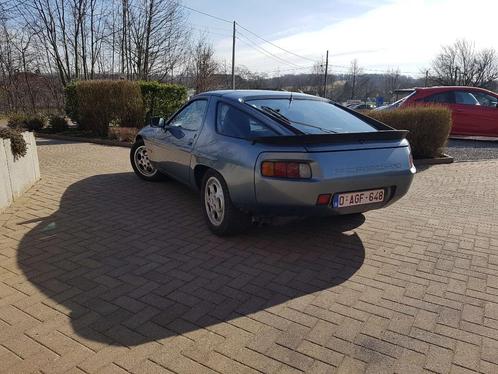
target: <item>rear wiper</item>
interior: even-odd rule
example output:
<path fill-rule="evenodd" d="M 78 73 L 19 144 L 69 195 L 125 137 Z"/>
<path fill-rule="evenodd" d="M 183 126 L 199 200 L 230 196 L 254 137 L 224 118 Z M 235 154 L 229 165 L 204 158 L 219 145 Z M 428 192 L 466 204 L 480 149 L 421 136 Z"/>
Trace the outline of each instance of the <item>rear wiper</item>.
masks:
<path fill-rule="evenodd" d="M 300 124 L 301 125 L 318 129 L 326 133 L 337 133 L 336 131 L 325 129 L 318 126 L 313 125 L 302 122 L 291 120 L 282 114 L 277 110 L 267 106 L 261 106 L 262 111 L 263 110 L 272 116 L 276 117 L 283 121 L 288 125 L 292 125 L 292 123 Z"/>
<path fill-rule="evenodd" d="M 291 125 L 291 121 L 285 116 L 280 113 L 279 111 L 267 106 L 263 106 L 259 107 L 255 106 L 253 107 L 263 112 L 267 115 L 269 116 L 280 123 L 287 129 L 294 133 L 294 134 L 303 135 L 304 133 L 298 129 Z"/>
<path fill-rule="evenodd" d="M 268 112 L 272 115 L 279 118 L 279 119 L 284 121 L 288 124 L 291 124 L 291 121 L 285 116 L 279 112 L 280 111 L 267 106 L 261 106 L 261 109 L 265 111 L 266 112 Z"/>
<path fill-rule="evenodd" d="M 296 121 L 291 121 L 294 123 L 301 125 L 318 129 L 326 133 L 330 133 L 333 134 L 338 132 L 331 130 L 322 128 L 318 126 L 312 125 L 307 123 Z"/>

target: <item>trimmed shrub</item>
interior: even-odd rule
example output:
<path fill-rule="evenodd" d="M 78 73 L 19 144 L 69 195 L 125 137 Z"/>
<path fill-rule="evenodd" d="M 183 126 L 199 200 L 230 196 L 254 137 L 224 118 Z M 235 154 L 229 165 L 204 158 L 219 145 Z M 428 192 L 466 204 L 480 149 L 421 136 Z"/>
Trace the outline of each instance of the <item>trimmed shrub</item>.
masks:
<path fill-rule="evenodd" d="M 11 128 L 0 128 L 0 138 L 5 139 L 10 139 L 11 146 L 11 150 L 15 160 L 26 155 L 27 149 L 27 145 L 22 134 L 19 130 Z"/>
<path fill-rule="evenodd" d="M 451 128 L 452 123 L 450 110 L 441 106 L 432 106 L 428 107 L 413 107 L 400 109 L 389 111 L 371 111 L 367 115 L 396 129 L 410 130 L 407 139 L 409 140 L 414 158 L 429 158 L 441 156 L 443 148 L 446 144 Z"/>
<path fill-rule="evenodd" d="M 25 129 L 31 131 L 40 131 L 45 126 L 46 122 L 46 117 L 37 114 L 31 115 L 26 114 L 22 113 L 14 113 L 9 115 L 8 122 L 8 127 L 15 129 Z"/>
<path fill-rule="evenodd" d="M 49 125 L 51 129 L 52 132 L 57 133 L 65 131 L 68 129 L 68 123 L 65 117 L 61 116 L 54 115 L 49 118 Z"/>
<path fill-rule="evenodd" d="M 81 130 L 90 132 L 98 136 L 107 137 L 109 124 L 112 122 L 125 127 L 143 127 L 144 109 L 139 84 L 135 82 L 123 80 L 118 81 L 108 80 L 95 80 L 91 81 L 80 81 L 75 83 L 74 93 L 72 88 L 68 91 L 70 98 L 66 97 L 66 109 L 69 101 L 69 113 L 77 118 L 70 117 L 78 123 Z"/>
<path fill-rule="evenodd" d="M 145 124 L 152 116 L 159 116 L 164 118 L 168 118 L 186 102 L 187 98 L 187 91 L 186 87 L 180 85 L 160 83 L 156 81 L 140 81 L 139 83 L 144 103 L 145 113 Z"/>

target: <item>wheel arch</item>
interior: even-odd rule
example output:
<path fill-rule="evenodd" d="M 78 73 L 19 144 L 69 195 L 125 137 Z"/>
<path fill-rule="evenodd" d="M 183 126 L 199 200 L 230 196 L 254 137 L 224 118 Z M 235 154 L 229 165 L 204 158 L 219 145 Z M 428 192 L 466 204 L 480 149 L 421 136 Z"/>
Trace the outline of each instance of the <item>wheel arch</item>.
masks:
<path fill-rule="evenodd" d="M 220 172 L 211 167 L 204 164 L 197 164 L 194 168 L 194 179 L 195 185 L 199 191 L 202 189 L 202 181 L 204 177 L 204 176 L 208 170 L 213 170 L 219 173 Z"/>

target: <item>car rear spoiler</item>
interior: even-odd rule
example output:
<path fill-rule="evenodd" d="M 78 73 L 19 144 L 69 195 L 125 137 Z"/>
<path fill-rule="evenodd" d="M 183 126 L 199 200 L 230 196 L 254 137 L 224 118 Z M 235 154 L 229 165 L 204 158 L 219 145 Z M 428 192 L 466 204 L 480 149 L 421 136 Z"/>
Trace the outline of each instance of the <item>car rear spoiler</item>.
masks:
<path fill-rule="evenodd" d="M 296 145 L 319 144 L 344 143 L 349 142 L 358 142 L 362 143 L 368 141 L 391 140 L 401 140 L 405 139 L 409 131 L 407 130 L 379 130 L 381 131 L 354 133 L 319 134 L 305 135 L 276 136 L 257 137 L 250 139 L 255 143 L 282 145 Z"/>

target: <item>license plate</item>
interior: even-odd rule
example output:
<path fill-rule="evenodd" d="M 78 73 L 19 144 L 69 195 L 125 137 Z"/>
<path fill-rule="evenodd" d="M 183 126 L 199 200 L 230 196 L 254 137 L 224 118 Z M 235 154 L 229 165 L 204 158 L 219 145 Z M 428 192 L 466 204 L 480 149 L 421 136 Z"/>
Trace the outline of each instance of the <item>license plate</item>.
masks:
<path fill-rule="evenodd" d="M 383 202 L 385 197 L 385 193 L 384 189 L 378 189 L 372 190 L 358 192 L 344 193 L 334 195 L 333 200 L 333 207 L 338 208 L 368 204 L 380 202 Z"/>

